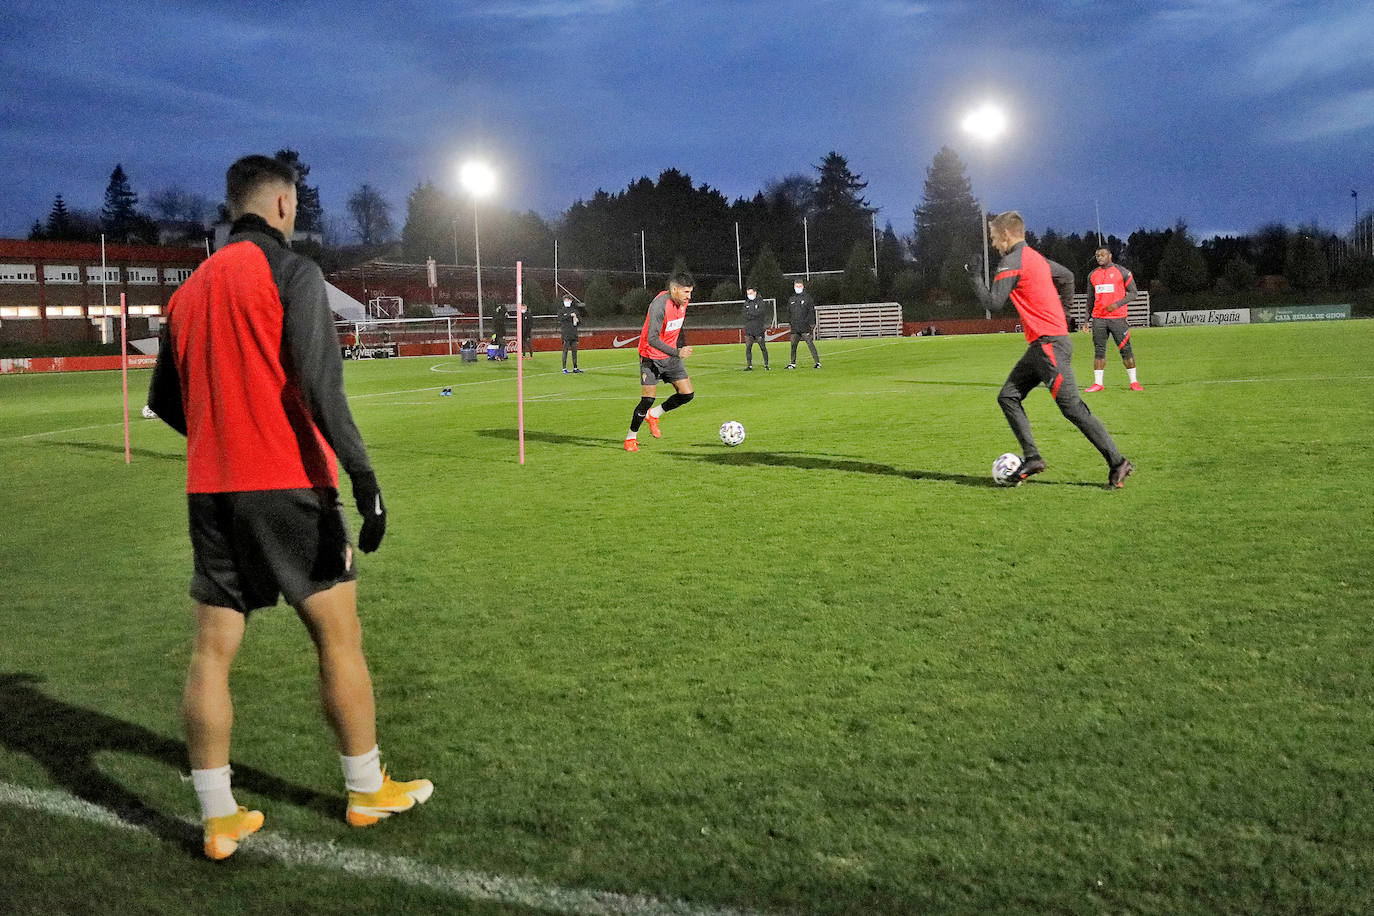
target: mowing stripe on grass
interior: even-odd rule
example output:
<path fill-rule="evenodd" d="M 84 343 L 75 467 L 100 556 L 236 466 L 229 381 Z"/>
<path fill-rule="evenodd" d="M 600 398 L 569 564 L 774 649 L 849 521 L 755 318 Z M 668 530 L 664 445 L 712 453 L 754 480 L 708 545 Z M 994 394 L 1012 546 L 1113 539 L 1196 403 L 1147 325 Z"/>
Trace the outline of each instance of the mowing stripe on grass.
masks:
<path fill-rule="evenodd" d="M 469 900 L 510 904 L 548 912 L 597 916 L 760 916 L 749 911 L 703 906 L 679 900 L 663 900 L 651 897 L 564 887 L 529 879 L 486 874 L 444 867 L 406 858 L 293 839 L 269 831 L 257 834 L 245 843 L 236 857 L 250 862 L 266 858 L 287 865 L 328 869 L 367 879 L 395 881 L 409 886 L 452 894 Z M 0 782 L 0 805 L 82 820 L 102 826 L 147 833 L 145 828 L 128 823 L 109 810 L 60 791 L 36 789 Z"/>

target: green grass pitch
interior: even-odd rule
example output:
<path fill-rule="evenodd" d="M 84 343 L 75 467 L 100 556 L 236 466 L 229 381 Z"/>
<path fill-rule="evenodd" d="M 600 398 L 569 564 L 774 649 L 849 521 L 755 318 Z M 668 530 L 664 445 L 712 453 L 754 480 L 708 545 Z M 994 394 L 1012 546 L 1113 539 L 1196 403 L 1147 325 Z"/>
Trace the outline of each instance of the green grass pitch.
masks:
<path fill-rule="evenodd" d="M 238 799 L 267 811 L 267 827 L 226 864 L 204 862 L 182 819 L 195 817 L 177 711 L 190 637 L 183 441 L 159 422 L 134 419 L 132 465 L 124 465 L 118 373 L 0 377 L 0 466 L 6 521 L 0 532 L 0 794 L 36 791 L 128 812 L 152 831 L 132 831 L 53 807 L 0 804 L 0 908 L 9 912 L 534 912 L 538 901 L 486 902 L 407 878 L 369 878 L 259 854 L 275 837 L 443 868 L 713 907 L 774 912 L 1367 912 L 1374 908 L 1374 644 L 1373 321 L 1301 325 L 1139 330 L 1134 336 L 1144 393 L 1130 393 L 1115 357 L 1091 405 L 1138 468 L 1123 491 L 1106 491 L 1106 465 L 1040 389 L 1026 402 L 1050 470 L 1016 490 L 991 486 L 991 460 L 1016 448 L 994 396 L 1025 344 L 1019 335 L 820 342 L 824 369 L 785 371 L 786 341 L 771 346 L 773 371 L 742 374 L 743 347 L 701 347 L 689 362 L 698 396 L 632 455 L 620 450 L 639 384 L 631 352 L 583 352 L 584 375 L 561 375 L 556 352 L 526 364 L 526 465 L 517 464 L 515 365 L 433 358 L 348 364 L 348 390 L 391 510 L 387 541 L 361 564 L 360 603 L 377 692 L 383 756 L 399 777 L 430 776 L 437 793 L 424 809 L 362 832 L 345 827 L 337 758 L 317 707 L 313 656 L 304 630 L 284 606 L 254 616 L 235 674 Z M 748 441 L 730 450 L 716 436 L 725 419 L 744 422 Z M 1091 341 L 1075 335 L 1079 387 L 1091 382 Z M 136 416 L 148 374 L 130 375 Z"/>

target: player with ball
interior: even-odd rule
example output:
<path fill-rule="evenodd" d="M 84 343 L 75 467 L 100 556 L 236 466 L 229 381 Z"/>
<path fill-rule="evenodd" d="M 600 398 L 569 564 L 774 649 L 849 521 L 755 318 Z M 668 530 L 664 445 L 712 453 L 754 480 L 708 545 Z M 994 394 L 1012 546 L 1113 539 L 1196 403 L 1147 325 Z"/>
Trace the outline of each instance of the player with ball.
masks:
<path fill-rule="evenodd" d="M 651 302 L 639 342 L 641 378 L 641 398 L 633 412 L 629 430 L 624 441 L 624 451 L 639 451 L 638 430 L 646 421 L 654 438 L 661 438 L 659 420 L 666 412 L 690 402 L 695 395 L 684 361 L 692 355 L 691 346 L 678 346 L 687 308 L 695 283 L 688 273 L 678 272 L 669 277 L 668 289 L 659 293 Z M 658 380 L 668 381 L 676 392 L 658 406 L 654 406 Z"/>
<path fill-rule="evenodd" d="M 1091 413 L 1079 394 L 1071 365 L 1072 345 L 1068 327 L 1068 313 L 1074 290 L 1074 276 L 1068 268 L 1049 260 L 1026 244 L 1024 221 L 1018 212 L 1006 211 L 989 220 L 990 241 L 1002 256 L 990 289 L 984 284 L 981 270 L 969 270 L 977 291 L 987 309 L 1001 309 L 1009 298 L 1019 314 L 1029 346 L 1010 373 L 997 399 L 1022 449 L 1022 462 L 1012 469 L 1007 461 L 1006 482 L 1015 485 L 1048 468 L 1037 447 L 1022 403 L 1025 397 L 1042 383 L 1049 389 L 1062 414 L 1084 434 L 1103 456 L 1109 467 L 1108 487 L 1120 488 L 1135 468 L 1121 453 L 1101 421 Z"/>

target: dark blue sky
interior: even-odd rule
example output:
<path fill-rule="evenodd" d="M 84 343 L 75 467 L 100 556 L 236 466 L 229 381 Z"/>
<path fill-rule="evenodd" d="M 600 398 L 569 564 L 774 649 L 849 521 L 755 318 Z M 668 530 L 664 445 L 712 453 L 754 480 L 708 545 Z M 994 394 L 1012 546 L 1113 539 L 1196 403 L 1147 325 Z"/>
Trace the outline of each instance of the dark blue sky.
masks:
<path fill-rule="evenodd" d="M 0 235 L 22 237 L 61 192 L 72 207 L 98 209 L 113 164 L 121 162 L 141 196 L 172 185 L 220 200 L 224 167 L 240 154 L 294 147 L 310 165 L 328 215 L 341 218 L 347 196 L 365 181 L 384 191 L 400 226 L 409 190 L 426 178 L 453 189 L 458 161 L 477 152 L 499 171 L 497 205 L 554 216 L 576 200 L 673 166 L 733 197 L 752 194 L 773 178 L 811 169 L 832 148 L 869 182 L 866 196 L 901 233 L 909 233 L 928 165 L 941 145 L 952 144 L 968 163 L 975 191 L 994 209 L 1018 207 L 1033 229 L 1093 227 L 1095 203 L 1107 233 L 1186 222 L 1200 235 L 1248 231 L 1267 221 L 1312 222 L 1345 233 L 1354 220 L 1353 187 L 1364 206 L 1374 203 L 1374 3 L 1199 0 L 992 3 L 837 0 L 734 2 L 704 0 L 544 0 L 352 2 L 8 2 L 0 7 Z M 985 151 L 960 133 L 960 115 L 986 97 L 1006 105 L 1012 124 L 1003 142 Z"/>

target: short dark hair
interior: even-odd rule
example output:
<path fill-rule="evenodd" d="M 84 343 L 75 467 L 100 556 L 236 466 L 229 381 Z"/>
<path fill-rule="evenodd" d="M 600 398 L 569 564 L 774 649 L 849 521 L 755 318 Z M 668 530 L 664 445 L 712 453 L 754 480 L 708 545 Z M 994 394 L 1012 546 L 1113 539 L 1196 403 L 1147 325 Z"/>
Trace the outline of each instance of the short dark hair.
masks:
<path fill-rule="evenodd" d="M 226 199 L 232 218 L 242 215 L 248 202 L 264 184 L 279 183 L 294 187 L 298 179 L 296 169 L 288 163 L 278 159 L 261 155 L 251 155 L 240 158 L 230 166 L 226 174 Z"/>
<path fill-rule="evenodd" d="M 691 288 L 695 286 L 695 280 L 690 273 L 685 271 L 679 271 L 672 274 L 668 279 L 669 286 L 676 286 L 684 288 Z"/>

